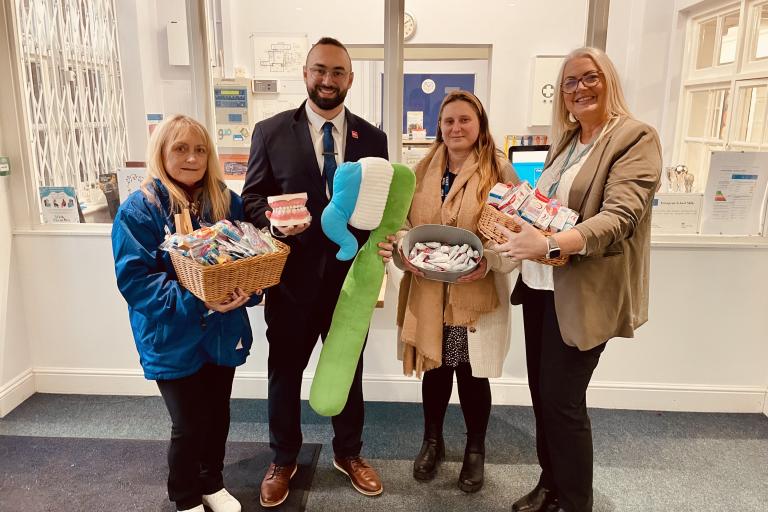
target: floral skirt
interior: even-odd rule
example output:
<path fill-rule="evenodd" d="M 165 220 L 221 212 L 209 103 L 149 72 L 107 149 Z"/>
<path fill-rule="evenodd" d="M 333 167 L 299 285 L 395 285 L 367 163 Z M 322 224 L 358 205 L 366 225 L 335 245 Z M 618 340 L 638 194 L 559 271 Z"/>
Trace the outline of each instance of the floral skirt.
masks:
<path fill-rule="evenodd" d="M 443 332 L 443 365 L 456 368 L 461 363 L 469 363 L 468 344 L 468 339 L 467 328 L 463 326 L 449 326 L 445 325 Z"/>

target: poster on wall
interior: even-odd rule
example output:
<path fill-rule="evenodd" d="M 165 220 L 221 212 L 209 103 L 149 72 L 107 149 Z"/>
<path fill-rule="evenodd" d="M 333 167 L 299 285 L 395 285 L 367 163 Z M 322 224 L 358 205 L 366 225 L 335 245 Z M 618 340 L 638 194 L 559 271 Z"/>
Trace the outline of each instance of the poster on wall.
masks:
<path fill-rule="evenodd" d="M 717 151 L 712 154 L 703 205 L 701 234 L 747 235 L 761 235 L 764 228 L 763 223 L 768 195 L 768 153 L 761 152 Z"/>
<path fill-rule="evenodd" d="M 42 213 L 44 223 L 81 223 L 81 215 L 74 187 L 48 187 L 44 186 L 39 188 L 41 201 Z"/>
<path fill-rule="evenodd" d="M 150 137 L 156 128 L 163 120 L 165 114 L 159 113 L 146 113 L 146 121 L 148 132 L 148 137 Z"/>
<path fill-rule="evenodd" d="M 247 169 L 249 154 L 242 154 L 220 153 L 219 158 L 224 175 L 225 180 L 244 180 Z"/>
<path fill-rule="evenodd" d="M 251 33 L 250 37 L 253 61 L 254 78 L 301 77 L 308 50 L 307 34 L 275 33 Z"/>
<path fill-rule="evenodd" d="M 139 189 L 142 182 L 146 176 L 146 168 L 142 166 L 125 166 L 117 169 L 117 180 L 120 203 L 124 202 L 131 193 Z"/>
<path fill-rule="evenodd" d="M 407 121 L 407 134 L 409 139 L 422 139 L 426 138 L 426 131 L 424 128 L 424 114 L 420 111 L 409 111 L 406 113 Z"/>

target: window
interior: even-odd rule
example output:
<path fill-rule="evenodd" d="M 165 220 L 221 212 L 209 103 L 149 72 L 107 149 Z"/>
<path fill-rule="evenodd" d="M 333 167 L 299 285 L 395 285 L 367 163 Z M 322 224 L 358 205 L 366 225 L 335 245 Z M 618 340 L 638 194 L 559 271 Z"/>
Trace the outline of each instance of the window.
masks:
<path fill-rule="evenodd" d="M 695 177 L 694 192 L 704 192 L 712 151 L 731 150 L 768 150 L 768 132 L 765 128 L 768 118 L 768 0 L 754 1 L 744 0 L 739 4 L 725 7 L 718 11 L 704 13 L 689 20 L 687 34 L 689 53 L 687 71 L 684 75 L 679 128 L 673 163 L 684 163 Z"/>
<path fill-rule="evenodd" d="M 110 0 L 16 0 L 16 32 L 21 62 L 24 103 L 29 139 L 29 149 L 35 187 L 74 187 L 84 219 L 92 222 L 109 221 L 107 211 L 107 200 L 99 185 L 99 178 L 113 172 L 126 161 L 126 137 L 114 1 Z"/>
<path fill-rule="evenodd" d="M 717 67 L 735 62 L 739 24 L 739 11 L 727 13 L 700 21 L 697 25 L 698 36 L 697 41 L 697 49 L 695 63 L 695 69 L 700 70 Z"/>

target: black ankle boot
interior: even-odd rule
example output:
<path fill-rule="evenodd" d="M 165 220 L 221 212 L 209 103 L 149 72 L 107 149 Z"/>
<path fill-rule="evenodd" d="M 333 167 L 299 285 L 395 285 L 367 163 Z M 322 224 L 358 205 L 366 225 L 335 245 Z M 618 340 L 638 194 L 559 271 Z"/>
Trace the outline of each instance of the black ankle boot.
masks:
<path fill-rule="evenodd" d="M 557 498 L 553 492 L 540 484 L 538 484 L 533 490 L 515 502 L 512 506 L 512 512 L 554 512 L 560 510 L 558 504 Z"/>
<path fill-rule="evenodd" d="M 413 471 L 413 475 L 416 480 L 423 481 L 427 481 L 431 480 L 435 477 L 439 464 L 444 460 L 445 452 L 444 442 L 442 436 L 434 437 L 425 438 L 421 448 L 414 462 Z"/>
<path fill-rule="evenodd" d="M 468 443 L 465 452 L 462 468 L 459 475 L 458 486 L 462 491 L 469 493 L 477 492 L 482 488 L 484 481 L 484 461 L 485 451 L 483 445 L 476 446 L 472 443 Z"/>

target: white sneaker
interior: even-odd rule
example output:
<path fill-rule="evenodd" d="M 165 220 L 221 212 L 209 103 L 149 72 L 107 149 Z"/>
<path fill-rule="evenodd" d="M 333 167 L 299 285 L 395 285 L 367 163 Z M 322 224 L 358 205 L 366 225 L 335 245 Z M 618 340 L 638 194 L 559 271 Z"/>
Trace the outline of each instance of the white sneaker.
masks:
<path fill-rule="evenodd" d="M 203 503 L 215 512 L 241 512 L 241 503 L 235 498 L 224 488 L 213 494 L 207 495 L 203 495 L 202 498 Z"/>
<path fill-rule="evenodd" d="M 187 509 L 183 511 L 178 511 L 181 512 L 205 512 L 203 505 L 199 505 L 191 509 Z"/>

